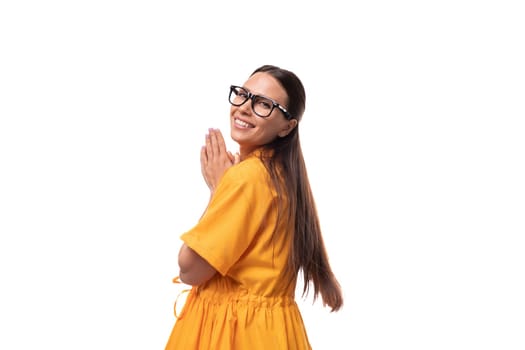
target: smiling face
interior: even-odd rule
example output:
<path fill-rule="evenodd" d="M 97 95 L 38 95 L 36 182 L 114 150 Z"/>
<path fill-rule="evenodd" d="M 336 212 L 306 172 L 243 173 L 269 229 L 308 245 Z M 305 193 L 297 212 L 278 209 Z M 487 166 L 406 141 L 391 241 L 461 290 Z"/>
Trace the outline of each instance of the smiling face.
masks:
<path fill-rule="evenodd" d="M 252 108 L 252 101 L 248 100 L 242 106 L 231 106 L 230 113 L 231 138 L 239 144 L 241 157 L 243 158 L 254 150 L 272 141 L 277 137 L 285 137 L 298 124 L 296 119 L 287 120 L 283 114 L 278 108 L 274 108 L 271 114 L 267 118 L 262 118 L 256 115 Z M 288 97 L 285 90 L 274 77 L 267 73 L 259 72 L 252 75 L 245 83 L 243 87 L 253 94 L 267 97 L 275 101 L 286 108 L 288 101 Z"/>

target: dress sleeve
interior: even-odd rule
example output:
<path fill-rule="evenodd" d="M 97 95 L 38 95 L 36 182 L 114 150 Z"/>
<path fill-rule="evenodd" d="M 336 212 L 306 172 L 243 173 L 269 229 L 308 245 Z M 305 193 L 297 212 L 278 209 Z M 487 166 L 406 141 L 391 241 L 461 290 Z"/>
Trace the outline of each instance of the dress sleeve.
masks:
<path fill-rule="evenodd" d="M 183 234 L 181 238 L 186 244 L 215 268 L 221 275 L 226 275 L 229 269 L 235 264 L 257 236 L 274 202 L 270 187 L 260 172 L 244 171 L 243 167 L 232 167 L 226 172 L 218 185 L 205 213 L 196 225 L 190 230 Z"/>

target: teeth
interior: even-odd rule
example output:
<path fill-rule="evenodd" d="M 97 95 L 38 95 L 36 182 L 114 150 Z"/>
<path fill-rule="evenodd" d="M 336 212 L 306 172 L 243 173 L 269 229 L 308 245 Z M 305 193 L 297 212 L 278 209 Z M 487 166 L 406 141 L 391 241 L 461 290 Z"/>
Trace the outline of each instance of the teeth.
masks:
<path fill-rule="evenodd" d="M 251 127 L 253 126 L 241 120 L 237 119 L 235 119 L 235 124 L 236 124 L 243 127 Z"/>

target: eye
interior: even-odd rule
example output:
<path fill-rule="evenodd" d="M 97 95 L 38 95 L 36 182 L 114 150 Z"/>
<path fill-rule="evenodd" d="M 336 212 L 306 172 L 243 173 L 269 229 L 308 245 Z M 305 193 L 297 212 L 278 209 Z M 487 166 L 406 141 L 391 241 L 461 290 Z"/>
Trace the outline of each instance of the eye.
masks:
<path fill-rule="evenodd" d="M 256 99 L 255 104 L 260 108 L 264 108 L 262 109 L 268 110 L 272 109 L 273 105 L 272 101 L 269 100 L 265 98 L 260 97 Z"/>
<path fill-rule="evenodd" d="M 234 91 L 235 94 L 240 97 L 247 98 L 248 98 L 248 92 L 245 90 L 241 88 L 236 88 Z"/>
<path fill-rule="evenodd" d="M 245 91 L 241 90 L 238 90 L 236 94 L 241 97 L 245 97 L 245 99 L 248 95 Z"/>

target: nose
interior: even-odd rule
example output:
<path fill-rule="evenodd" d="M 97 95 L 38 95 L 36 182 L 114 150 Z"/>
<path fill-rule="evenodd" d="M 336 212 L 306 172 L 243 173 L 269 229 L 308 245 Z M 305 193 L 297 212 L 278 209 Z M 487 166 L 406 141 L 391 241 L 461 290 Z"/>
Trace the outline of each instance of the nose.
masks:
<path fill-rule="evenodd" d="M 250 115 L 252 111 L 252 101 L 253 100 L 249 99 L 247 101 L 240 106 L 237 107 L 242 114 L 245 115 Z"/>

